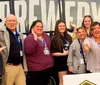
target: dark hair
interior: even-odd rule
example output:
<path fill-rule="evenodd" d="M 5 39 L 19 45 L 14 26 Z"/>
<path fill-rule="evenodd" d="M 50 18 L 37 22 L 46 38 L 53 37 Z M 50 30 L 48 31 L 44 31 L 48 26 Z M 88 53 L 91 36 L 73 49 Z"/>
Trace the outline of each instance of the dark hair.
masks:
<path fill-rule="evenodd" d="M 0 22 L 2 22 L 2 19 L 0 17 Z"/>
<path fill-rule="evenodd" d="M 31 26 L 30 25 L 30 29 L 29 33 L 33 32 L 31 31 L 34 26 L 39 22 L 42 23 L 43 26 L 43 24 L 41 20 L 36 20 L 34 21 L 33 22 Z"/>
<path fill-rule="evenodd" d="M 61 39 L 61 34 L 58 29 L 58 25 L 61 23 L 64 23 L 66 27 L 66 24 L 64 20 L 57 20 L 56 23 L 55 28 L 54 35 L 52 39 L 56 42 L 56 47 L 58 47 L 60 51 L 61 49 L 62 51 L 63 45 L 63 43 Z M 64 36 L 67 41 L 68 39 L 68 41 L 71 45 L 72 41 L 72 38 L 71 37 L 67 32 L 67 26 L 66 29 L 64 33 Z M 54 43 L 54 45 L 55 45 L 55 44 Z"/>
<path fill-rule="evenodd" d="M 85 18 L 88 17 L 90 18 L 91 22 L 92 25 L 93 21 L 93 20 L 91 16 L 90 15 L 86 15 L 83 17 L 82 26 L 85 27 L 84 22 Z"/>
<path fill-rule="evenodd" d="M 90 37 L 94 36 L 93 35 L 92 33 L 93 31 L 95 26 L 98 25 L 100 26 L 100 23 L 97 21 L 96 21 L 92 23 L 90 29 Z"/>

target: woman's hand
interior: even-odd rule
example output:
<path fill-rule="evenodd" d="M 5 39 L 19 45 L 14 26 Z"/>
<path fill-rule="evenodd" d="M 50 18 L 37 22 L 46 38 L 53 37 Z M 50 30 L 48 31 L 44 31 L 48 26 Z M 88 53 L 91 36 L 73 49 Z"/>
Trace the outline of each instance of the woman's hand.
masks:
<path fill-rule="evenodd" d="M 6 48 L 8 47 L 6 46 L 2 46 L 4 47 L 0 47 L 0 53 Z"/>
<path fill-rule="evenodd" d="M 70 22 L 70 24 L 74 29 L 73 33 L 74 32 L 78 32 L 76 30 L 77 27 L 75 23 L 74 25 L 73 22 Z"/>
<path fill-rule="evenodd" d="M 86 53 L 90 52 L 89 51 L 89 45 L 87 44 L 83 44 L 83 51 Z"/>
<path fill-rule="evenodd" d="M 68 54 L 69 51 L 67 49 L 67 51 L 63 49 L 63 56 L 69 55 Z"/>
<path fill-rule="evenodd" d="M 68 70 L 70 71 L 68 72 L 72 72 L 73 74 L 74 70 L 71 66 Z"/>
<path fill-rule="evenodd" d="M 34 38 L 37 42 L 37 35 L 34 31 L 33 29 L 32 31 L 33 36 L 34 34 Z"/>

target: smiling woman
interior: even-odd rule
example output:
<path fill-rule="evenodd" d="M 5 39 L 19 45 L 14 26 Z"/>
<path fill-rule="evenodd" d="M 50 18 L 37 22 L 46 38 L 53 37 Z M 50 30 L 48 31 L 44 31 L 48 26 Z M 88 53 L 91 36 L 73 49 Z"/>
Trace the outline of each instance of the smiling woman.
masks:
<path fill-rule="evenodd" d="M 25 39 L 24 45 L 25 49 L 27 63 L 28 69 L 28 76 L 30 77 L 28 83 L 30 85 L 47 85 L 49 79 L 52 71 L 53 62 L 53 58 L 50 53 L 50 38 L 47 34 L 43 32 L 43 24 L 41 20 L 37 20 L 33 21 L 33 22 L 30 29 L 30 33 Z"/>
<path fill-rule="evenodd" d="M 87 70 L 90 72 L 100 72 L 100 23 L 96 21 L 97 22 L 93 22 L 90 29 L 90 38 L 86 38 L 83 43 L 83 49 L 87 56 Z"/>
<path fill-rule="evenodd" d="M 90 27 L 93 22 L 93 20 L 91 16 L 89 15 L 85 15 L 83 18 L 82 24 L 83 28 L 84 26 L 87 32 L 87 36 L 89 36 L 90 32 Z"/>
<path fill-rule="evenodd" d="M 73 42 L 70 47 L 69 52 L 68 59 L 67 63 L 69 68 L 69 72 L 74 73 L 85 73 L 86 71 L 85 67 L 86 63 L 85 59 L 86 57 L 83 51 L 82 46 L 83 42 L 85 39 L 87 34 L 85 28 L 84 27 L 81 27 L 77 28 L 77 34 L 78 38 L 75 40 Z"/>
<path fill-rule="evenodd" d="M 52 55 L 54 58 L 54 64 L 56 71 L 57 69 L 59 80 L 59 85 L 63 85 L 63 75 L 66 75 L 68 72 L 68 68 L 66 64 L 67 62 L 68 53 L 70 45 L 72 41 L 72 38 L 71 37 L 67 32 L 66 24 L 64 20 L 57 20 L 55 27 L 54 35 L 53 35 L 51 43 L 51 51 Z"/>

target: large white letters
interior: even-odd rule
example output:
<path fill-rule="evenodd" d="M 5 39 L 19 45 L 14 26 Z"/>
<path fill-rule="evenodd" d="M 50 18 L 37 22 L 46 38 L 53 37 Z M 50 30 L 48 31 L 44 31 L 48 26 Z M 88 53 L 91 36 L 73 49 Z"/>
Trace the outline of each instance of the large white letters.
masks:
<path fill-rule="evenodd" d="M 10 2 L 6 1 L 4 2 L 0 2 L 0 17 L 3 21 L 3 25 L 4 24 L 5 18 L 10 12 L 9 3 Z"/>
<path fill-rule="evenodd" d="M 18 29 L 19 27 L 18 31 L 22 31 L 20 32 L 25 33 L 26 31 L 25 29 L 26 25 L 28 30 L 30 28 L 30 26 L 34 20 L 39 19 L 43 21 L 44 27 L 44 31 L 53 31 L 55 26 L 56 20 L 58 20 L 60 18 L 59 13 L 59 7 L 58 0 L 15 0 L 15 14 L 17 17 L 19 22 Z M 65 0 L 65 18 L 67 26 L 69 27 L 69 23 L 70 21 L 74 21 L 74 22 L 77 26 L 77 27 L 81 26 L 82 20 L 85 14 L 86 15 L 91 15 L 93 17 L 94 21 L 100 21 L 100 7 L 99 2 L 100 2 L 99 0 L 95 0 L 93 3 L 91 0 L 86 1 L 86 0 L 81 1 L 79 0 L 75 0 L 71 1 L 69 0 Z M 9 1 L 0 1 L 0 17 L 3 21 L 3 26 L 4 24 L 5 18 L 9 13 L 10 15 L 10 10 Z M 62 10 L 62 3 L 60 0 L 61 8 Z"/>
<path fill-rule="evenodd" d="M 24 1 L 15 1 L 16 5 L 15 3 L 15 13 L 18 19 L 19 24 L 18 28 L 20 28 L 17 30 L 23 33 L 25 33 L 25 21 L 27 16 L 26 12 L 27 14 L 26 10 L 27 12 L 26 7 L 27 9 L 26 4 L 26 2 Z"/>
<path fill-rule="evenodd" d="M 65 9 L 66 21 L 68 28 L 69 26 L 69 22 L 72 21 L 73 21 L 73 17 L 70 16 L 71 12 L 71 7 L 75 7 L 75 1 L 66 1 L 65 6 L 66 11 Z"/>
<path fill-rule="evenodd" d="M 94 22 L 96 20 L 96 21 L 100 21 L 100 4 L 97 9 L 97 8 L 96 2 L 91 2 L 91 9 L 92 9 L 93 19 L 94 19 Z M 98 9 L 98 10 L 97 10 Z"/>
<path fill-rule="evenodd" d="M 90 7 L 88 3 L 86 2 L 78 2 L 77 15 L 77 26 L 80 26 L 84 15 L 89 15 L 90 13 Z"/>
<path fill-rule="evenodd" d="M 30 26 L 31 25 L 33 21 L 37 19 L 37 16 L 34 16 L 35 10 L 34 12 L 35 5 L 39 5 L 39 0 L 29 0 L 29 28 Z M 38 11 L 37 9 L 36 11 Z"/>

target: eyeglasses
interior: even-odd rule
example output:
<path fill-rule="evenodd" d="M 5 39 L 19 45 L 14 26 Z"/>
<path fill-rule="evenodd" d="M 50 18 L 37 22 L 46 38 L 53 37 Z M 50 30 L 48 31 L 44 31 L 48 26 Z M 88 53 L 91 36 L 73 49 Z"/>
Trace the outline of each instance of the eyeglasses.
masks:
<path fill-rule="evenodd" d="M 17 20 L 6 20 L 9 22 L 17 22 Z"/>

